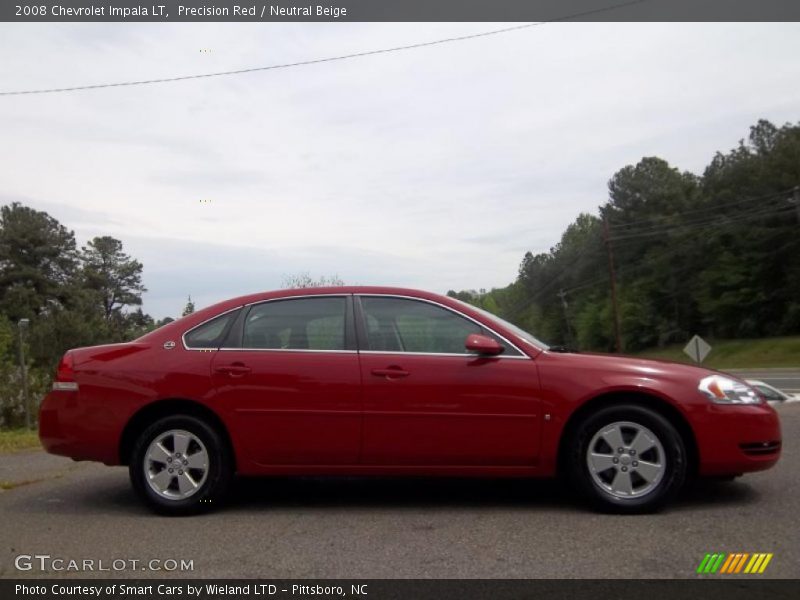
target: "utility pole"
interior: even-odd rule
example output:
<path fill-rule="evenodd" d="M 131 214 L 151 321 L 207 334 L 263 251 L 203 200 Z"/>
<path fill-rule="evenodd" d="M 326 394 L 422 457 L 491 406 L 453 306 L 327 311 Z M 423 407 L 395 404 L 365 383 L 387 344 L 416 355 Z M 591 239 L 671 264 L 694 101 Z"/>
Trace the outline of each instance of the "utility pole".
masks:
<path fill-rule="evenodd" d="M 796 186 L 793 190 L 793 200 L 789 201 L 795 205 L 797 216 L 798 222 L 800 225 L 800 186 Z"/>
<path fill-rule="evenodd" d="M 31 419 L 27 373 L 24 352 L 24 337 L 23 333 L 27 328 L 29 324 L 29 319 L 24 318 L 19 320 L 18 324 L 19 342 L 19 357 L 22 379 L 24 400 L 25 422 L 27 429 L 31 429 Z"/>
<path fill-rule="evenodd" d="M 610 280 L 611 290 L 612 308 L 614 323 L 616 350 L 620 354 L 622 351 L 622 342 L 620 328 L 619 310 L 616 289 L 616 277 L 613 256 L 613 250 L 610 238 L 609 231 L 608 219 L 604 216 L 603 225 L 604 239 L 607 251 L 609 267 Z"/>
<path fill-rule="evenodd" d="M 572 332 L 572 328 L 570 324 L 568 309 L 568 304 L 566 298 L 566 293 L 562 287 L 557 295 L 560 297 L 562 303 L 567 331 L 567 344 L 574 347 L 575 345 Z"/>

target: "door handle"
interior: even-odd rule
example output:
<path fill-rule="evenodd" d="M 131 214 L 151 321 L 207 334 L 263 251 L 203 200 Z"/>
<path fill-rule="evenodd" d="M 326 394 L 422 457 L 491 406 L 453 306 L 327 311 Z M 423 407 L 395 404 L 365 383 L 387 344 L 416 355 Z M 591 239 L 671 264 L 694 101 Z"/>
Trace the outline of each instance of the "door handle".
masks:
<path fill-rule="evenodd" d="M 251 372 L 251 368 L 242 363 L 232 363 L 234 364 L 218 366 L 214 369 L 216 373 L 224 374 L 230 377 L 241 377 Z"/>
<path fill-rule="evenodd" d="M 388 379 L 401 378 L 409 376 L 411 373 L 399 367 L 392 367 L 384 369 L 372 369 L 371 374 L 375 376 L 384 377 Z"/>

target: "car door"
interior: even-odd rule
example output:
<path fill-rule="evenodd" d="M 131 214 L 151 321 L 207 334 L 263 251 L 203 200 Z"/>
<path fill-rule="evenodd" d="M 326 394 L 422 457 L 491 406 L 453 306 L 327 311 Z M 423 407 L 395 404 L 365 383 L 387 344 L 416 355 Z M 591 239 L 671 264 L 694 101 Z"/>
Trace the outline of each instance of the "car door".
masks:
<path fill-rule="evenodd" d="M 418 299 L 381 295 L 361 295 L 356 297 L 360 352 L 364 391 L 364 414 L 362 463 L 378 465 L 536 465 L 540 433 L 538 378 L 535 363 L 512 345 L 476 322 L 446 307 Z M 468 354 L 465 349 L 465 339 L 471 333 L 491 334 L 506 347 L 502 355 L 493 357 Z"/>
<path fill-rule="evenodd" d="M 358 462 L 361 432 L 361 385 L 353 322 L 352 297 L 347 294 L 270 300 L 244 308 L 221 351 L 216 353 L 211 366 L 216 400 L 231 412 L 236 432 L 253 461 L 265 465 L 323 465 L 354 464 Z"/>

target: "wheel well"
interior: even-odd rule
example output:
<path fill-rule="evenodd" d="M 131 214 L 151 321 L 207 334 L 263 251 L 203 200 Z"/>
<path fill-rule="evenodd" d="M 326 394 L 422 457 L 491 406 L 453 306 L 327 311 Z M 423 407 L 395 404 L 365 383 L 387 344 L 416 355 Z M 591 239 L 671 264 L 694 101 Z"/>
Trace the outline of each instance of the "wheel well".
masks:
<path fill-rule="evenodd" d="M 601 408 L 621 404 L 633 404 L 656 411 L 673 425 L 681 436 L 685 445 L 687 453 L 687 464 L 689 468 L 689 475 L 694 476 L 697 471 L 699 459 L 697 443 L 692 428 L 682 414 L 673 406 L 666 401 L 654 395 L 636 392 L 615 392 L 595 397 L 581 405 L 569 418 L 562 432 L 558 453 L 558 473 L 564 473 L 564 463 L 567 452 L 567 447 L 579 424 L 588 416 Z"/>
<path fill-rule="evenodd" d="M 131 453 L 137 438 L 148 426 L 160 418 L 177 414 L 191 415 L 202 419 L 219 432 L 227 444 L 234 462 L 234 470 L 236 466 L 236 456 L 229 433 L 223 422 L 214 411 L 195 401 L 174 398 L 157 401 L 142 408 L 131 417 L 124 429 L 120 440 L 119 451 L 120 464 L 125 465 L 129 463 Z"/>

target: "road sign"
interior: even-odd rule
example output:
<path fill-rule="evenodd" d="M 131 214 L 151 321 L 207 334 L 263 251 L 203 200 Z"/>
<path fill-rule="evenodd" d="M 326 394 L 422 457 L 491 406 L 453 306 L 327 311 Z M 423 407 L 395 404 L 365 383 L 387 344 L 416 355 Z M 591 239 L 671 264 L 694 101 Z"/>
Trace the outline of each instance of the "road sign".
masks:
<path fill-rule="evenodd" d="M 696 362 L 701 364 L 712 349 L 710 345 L 697 335 L 695 335 L 688 343 L 683 350 L 686 354 Z"/>

